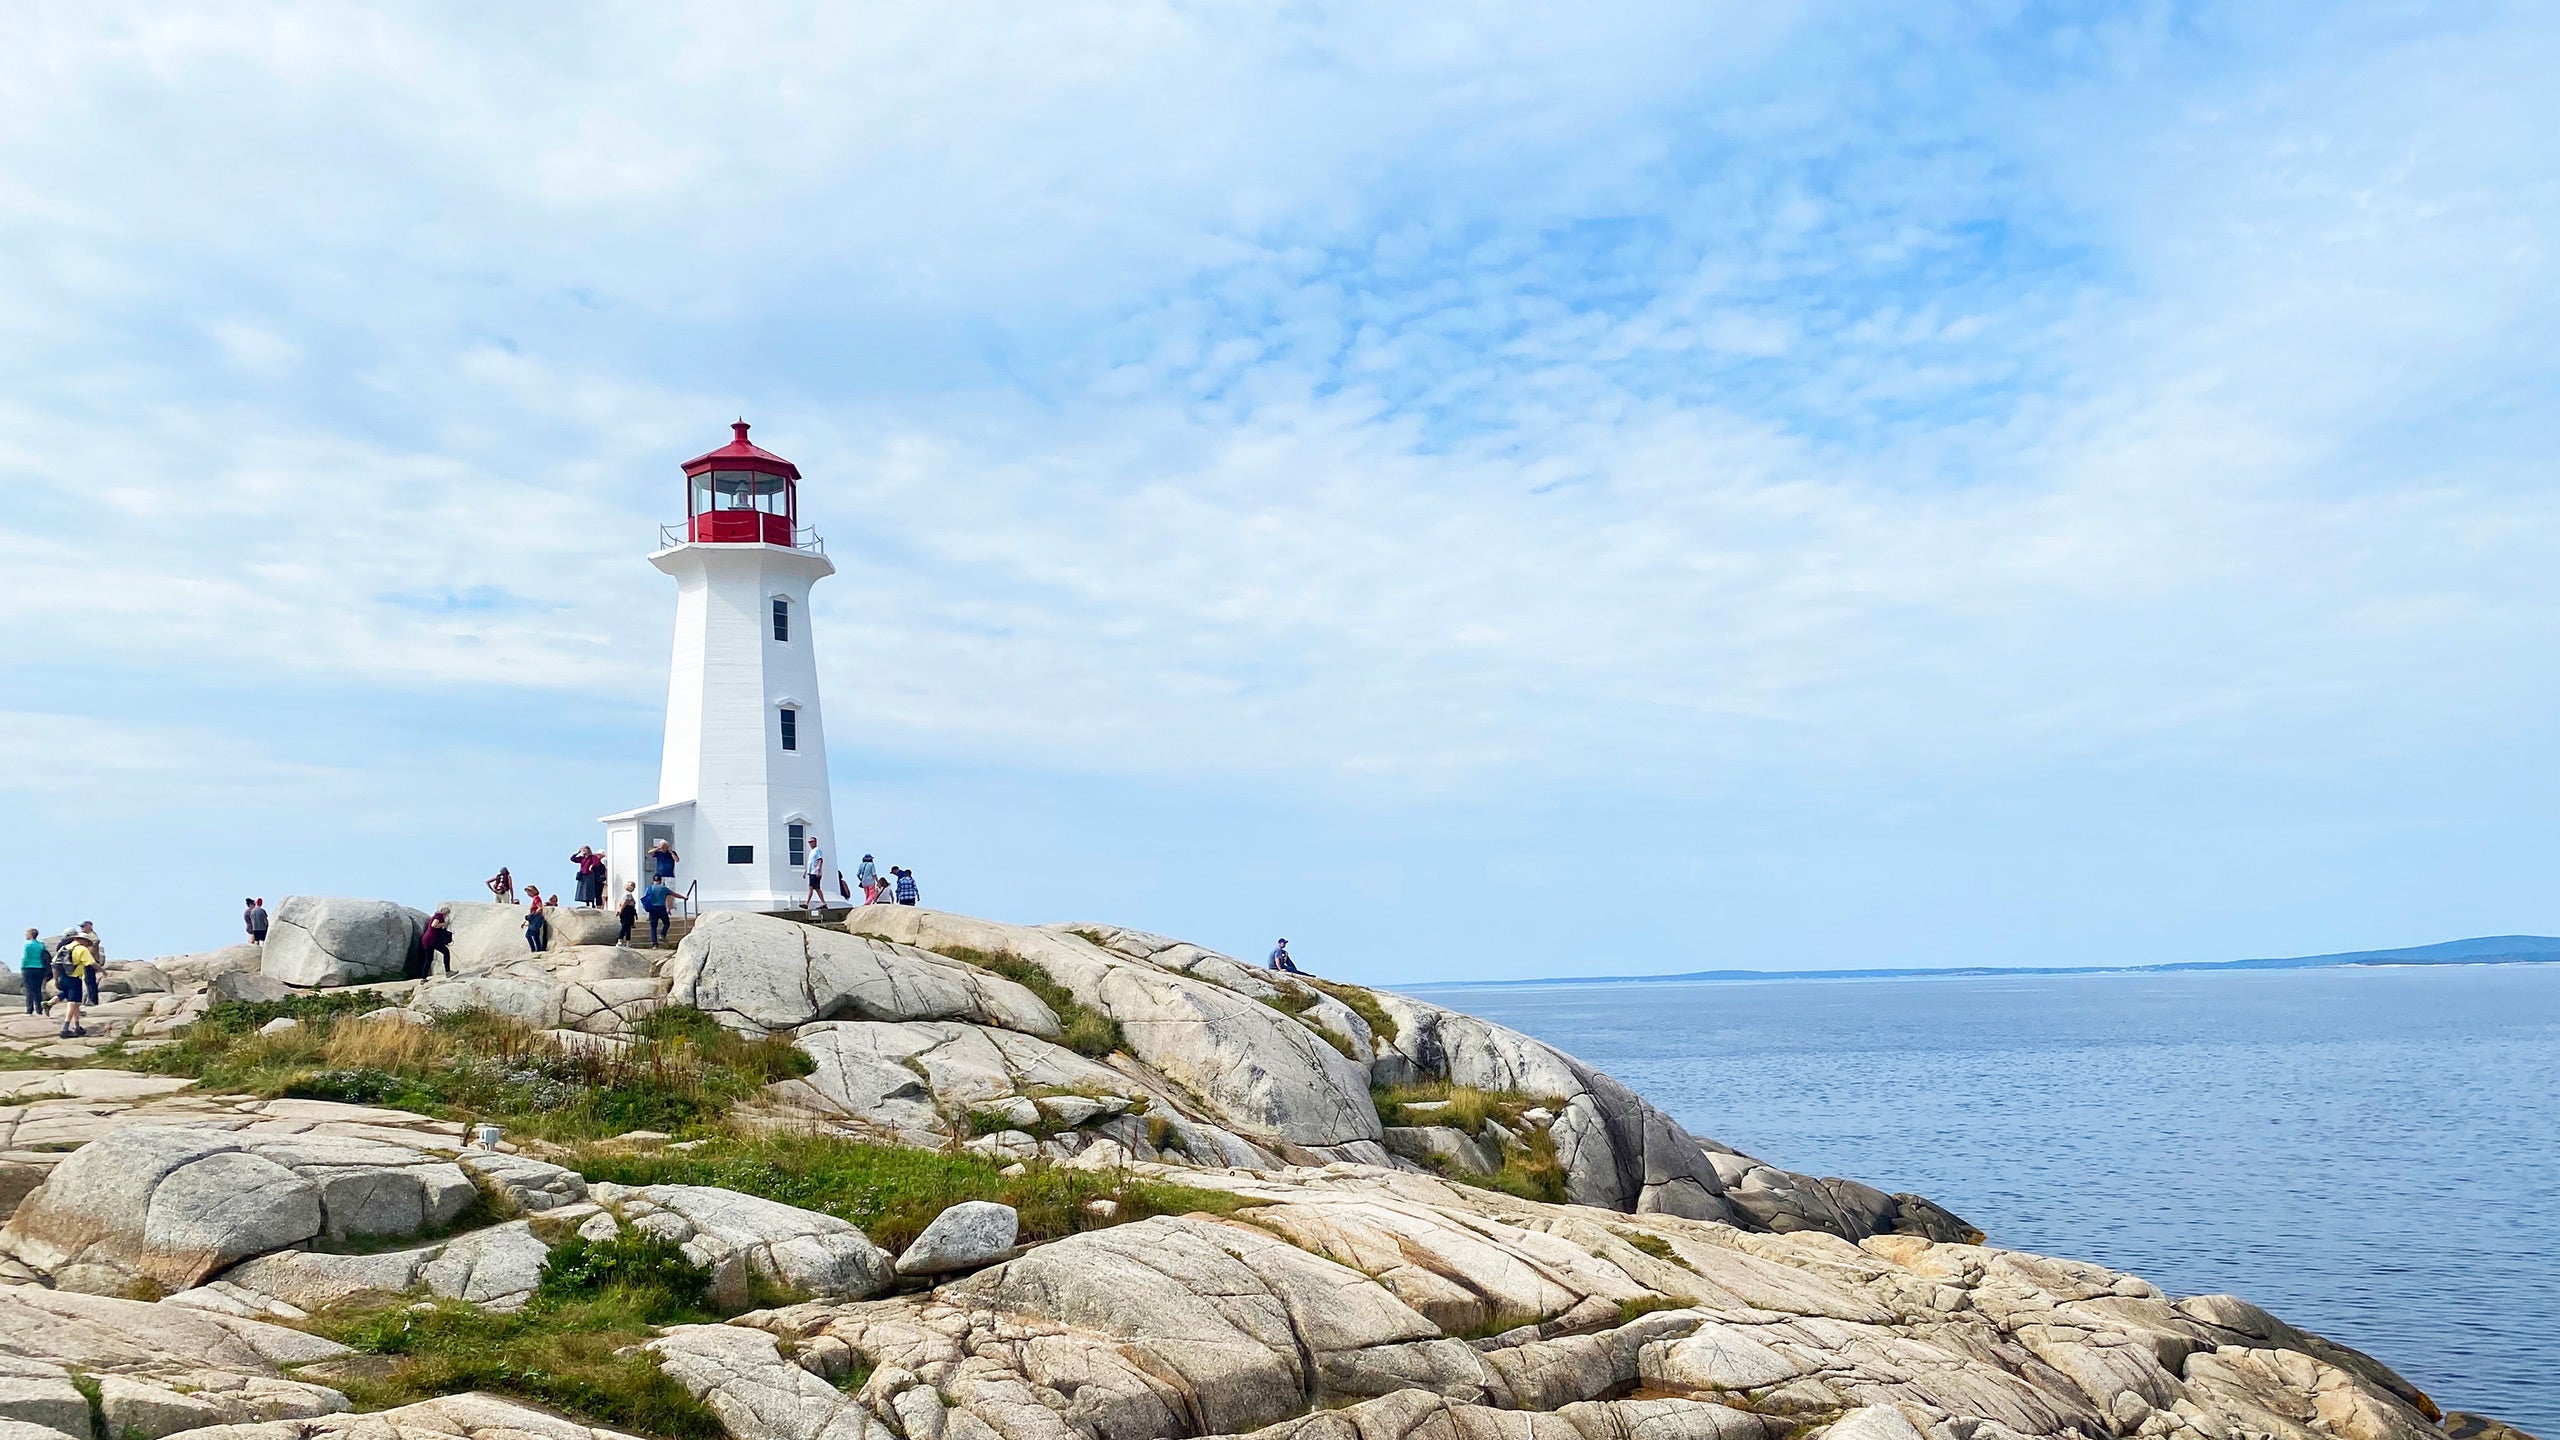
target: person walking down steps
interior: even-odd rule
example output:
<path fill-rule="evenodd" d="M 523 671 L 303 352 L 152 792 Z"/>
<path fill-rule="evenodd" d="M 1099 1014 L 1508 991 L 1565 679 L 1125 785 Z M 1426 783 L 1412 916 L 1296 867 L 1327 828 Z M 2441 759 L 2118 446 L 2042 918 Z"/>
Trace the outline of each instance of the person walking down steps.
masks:
<path fill-rule="evenodd" d="M 649 944 L 651 948 L 659 948 L 669 928 L 669 909 L 674 895 L 662 877 L 652 875 L 648 886 L 639 893 L 639 903 L 647 914 L 649 926 Z"/>

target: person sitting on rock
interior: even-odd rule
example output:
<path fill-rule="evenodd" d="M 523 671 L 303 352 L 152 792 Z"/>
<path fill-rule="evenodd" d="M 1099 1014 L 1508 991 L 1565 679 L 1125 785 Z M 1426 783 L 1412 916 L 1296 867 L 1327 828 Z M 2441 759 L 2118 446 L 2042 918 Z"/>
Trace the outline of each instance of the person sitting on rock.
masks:
<path fill-rule="evenodd" d="M 1270 970 L 1294 974 L 1302 973 L 1295 964 L 1287 949 L 1288 942 L 1284 936 L 1277 943 L 1267 960 L 1267 966 Z"/>
<path fill-rule="evenodd" d="M 446 974 L 452 974 L 450 953 L 453 936 L 449 906 L 440 906 L 427 920 L 420 938 L 420 948 L 424 957 L 426 972 L 432 975 L 436 960 L 441 956 Z"/>
<path fill-rule="evenodd" d="M 510 868 L 502 866 L 496 874 L 485 882 L 497 903 L 508 904 L 516 903 L 514 885 Z"/>
<path fill-rule="evenodd" d="M 544 909 L 546 904 L 537 886 L 527 885 L 529 912 L 523 926 L 529 949 L 536 954 L 547 952 L 549 934 L 549 921 Z"/>

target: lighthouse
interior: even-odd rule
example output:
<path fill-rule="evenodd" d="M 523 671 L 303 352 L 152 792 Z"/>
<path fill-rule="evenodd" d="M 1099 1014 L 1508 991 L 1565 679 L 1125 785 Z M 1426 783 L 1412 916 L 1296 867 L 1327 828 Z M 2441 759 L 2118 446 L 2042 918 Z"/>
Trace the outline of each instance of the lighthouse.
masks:
<path fill-rule="evenodd" d="M 747 422 L 739 420 L 729 443 L 684 463 L 686 513 L 682 527 L 664 526 L 650 562 L 677 582 L 676 612 L 657 803 L 603 818 L 613 896 L 627 880 L 647 884 L 646 854 L 662 839 L 679 856 L 670 888 L 700 909 L 778 910 L 797 906 L 805 892 L 804 861 L 809 843 L 836 844 L 808 594 L 816 581 L 835 572 L 812 528 L 800 523 L 797 466 L 749 441 Z"/>

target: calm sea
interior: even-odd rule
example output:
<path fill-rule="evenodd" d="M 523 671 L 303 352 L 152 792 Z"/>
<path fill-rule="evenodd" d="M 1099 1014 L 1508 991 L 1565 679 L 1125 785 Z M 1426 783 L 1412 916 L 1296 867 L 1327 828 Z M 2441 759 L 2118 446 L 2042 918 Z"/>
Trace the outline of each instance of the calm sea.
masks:
<path fill-rule="evenodd" d="M 2227 1291 L 2387 1361 L 2449 1408 L 2475 1409 L 2560 1440 L 2560 964 L 2046 977 L 1562 986 L 1428 991 L 1429 999 L 1528 1031 L 1620 1077 L 1695 1131 L 1784 1166 L 1929 1195 L 1985 1229 L 1995 1244 L 2094 1260 L 2147 1277 L 2174 1295 Z"/>

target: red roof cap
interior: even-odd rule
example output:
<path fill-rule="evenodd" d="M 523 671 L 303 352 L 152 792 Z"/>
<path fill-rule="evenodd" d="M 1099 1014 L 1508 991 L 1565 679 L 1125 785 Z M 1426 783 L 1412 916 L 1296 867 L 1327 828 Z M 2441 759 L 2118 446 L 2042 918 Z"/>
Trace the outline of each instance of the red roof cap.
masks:
<path fill-rule="evenodd" d="M 731 442 L 684 463 L 682 470 L 689 476 L 708 470 L 720 469 L 753 471 L 786 477 L 796 481 L 802 474 L 792 462 L 752 444 L 748 439 L 749 423 L 741 419 L 733 423 L 733 438 Z"/>

